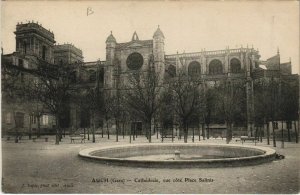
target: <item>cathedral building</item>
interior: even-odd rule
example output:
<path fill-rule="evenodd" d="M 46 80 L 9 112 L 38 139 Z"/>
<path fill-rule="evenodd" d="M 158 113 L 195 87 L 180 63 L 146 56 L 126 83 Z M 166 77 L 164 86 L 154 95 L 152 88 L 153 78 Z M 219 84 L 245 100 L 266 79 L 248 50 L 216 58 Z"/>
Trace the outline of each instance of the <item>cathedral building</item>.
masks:
<path fill-rule="evenodd" d="M 116 39 L 111 32 L 106 41 L 106 57 L 104 81 L 104 87 L 108 89 L 116 88 L 118 79 L 120 83 L 126 83 L 128 73 L 135 71 L 143 71 L 149 68 L 151 59 L 154 59 L 155 70 L 165 81 L 169 78 L 175 77 L 179 70 L 185 71 L 187 75 L 201 79 L 207 86 L 212 86 L 224 79 L 242 80 L 246 81 L 247 117 L 247 128 L 245 132 L 250 135 L 250 132 L 254 131 L 254 117 L 253 82 L 257 79 L 271 77 L 275 72 L 277 77 L 282 74 L 287 75 L 291 75 L 291 62 L 281 63 L 279 53 L 273 57 L 264 61 L 261 61 L 259 51 L 248 47 L 242 47 L 234 49 L 227 47 L 223 50 L 207 51 L 203 48 L 200 52 L 186 53 L 166 54 L 164 49 L 165 43 L 165 37 L 159 26 L 154 33 L 152 39 L 144 40 L 140 40 L 136 32 L 133 33 L 131 41 L 123 43 L 118 43 Z M 221 129 L 225 129 L 224 125 Z"/>
<path fill-rule="evenodd" d="M 204 48 L 197 52 L 168 54 L 165 53 L 165 36 L 159 26 L 158 27 L 151 38 L 146 40 L 141 40 L 135 31 L 128 42 L 119 43 L 112 33 L 106 38 L 106 61 L 84 62 L 82 51 L 72 44 L 56 44 L 53 32 L 44 28 L 41 24 L 30 22 L 23 24 L 18 24 L 15 31 L 16 39 L 16 49 L 15 53 L 2 55 L 2 59 L 3 63 L 9 63 L 17 67 L 22 67 L 21 72 L 25 69 L 37 68 L 38 59 L 43 61 L 51 65 L 59 67 L 62 64 L 69 64 L 73 71 L 74 77 L 74 83 L 81 92 L 88 88 L 92 88 L 100 80 L 102 90 L 113 90 L 117 88 L 117 82 L 121 83 L 128 83 L 128 74 L 137 71 L 144 71 L 153 63 L 156 71 L 164 81 L 177 76 L 179 70 L 184 70 L 186 74 L 200 79 L 209 87 L 227 78 L 246 81 L 247 115 L 247 126 L 244 130 L 249 133 L 254 128 L 253 117 L 254 108 L 253 107 L 253 83 L 258 80 L 264 78 L 278 77 L 282 75 L 298 80 L 299 76 L 291 74 L 291 62 L 281 63 L 279 51 L 275 56 L 264 61 L 260 59 L 260 55 L 257 49 L 246 47 L 242 47 L 234 49 L 227 48 L 213 51 L 206 51 Z M 11 109 L 10 105 L 2 102 L 2 115 L 6 119 L 2 121 L 2 127 L 8 131 L 15 126 L 25 129 L 29 127 L 29 120 L 31 128 L 35 128 L 34 123 L 37 119 L 22 106 L 18 106 L 18 110 Z M 71 128 L 79 128 L 84 124 L 89 127 L 89 116 L 80 108 L 70 100 L 70 108 L 65 127 Z M 50 115 L 45 111 L 42 116 L 46 119 L 39 118 L 46 129 L 55 126 L 54 119 L 50 120 Z M 14 113 L 19 113 L 17 123 L 13 119 Z"/>

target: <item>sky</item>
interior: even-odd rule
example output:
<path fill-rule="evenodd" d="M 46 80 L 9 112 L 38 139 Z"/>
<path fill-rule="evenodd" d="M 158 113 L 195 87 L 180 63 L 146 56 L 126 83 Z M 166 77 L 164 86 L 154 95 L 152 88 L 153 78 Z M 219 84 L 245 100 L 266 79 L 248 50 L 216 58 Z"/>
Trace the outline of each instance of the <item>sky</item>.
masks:
<path fill-rule="evenodd" d="M 153 34 L 159 25 L 165 37 L 165 54 L 171 54 L 186 52 L 197 52 L 204 48 L 208 51 L 225 49 L 228 45 L 229 48 L 252 47 L 259 50 L 262 61 L 277 54 L 278 47 L 281 57 L 281 62 L 288 62 L 291 57 L 292 64 L 292 73 L 299 73 L 299 1 L 231 1 L 227 2 L 221 1 L 122 1 L 27 1 L 20 2 L 13 1 L 2 1 L 1 14 L 1 43 L 5 54 L 13 52 L 15 48 L 15 40 L 14 31 L 18 22 L 38 21 L 44 27 L 54 32 L 56 42 L 60 44 L 71 43 L 83 51 L 84 61 L 105 60 L 105 42 L 111 30 L 118 43 L 130 41 L 135 30 L 141 40 L 152 39 Z"/>

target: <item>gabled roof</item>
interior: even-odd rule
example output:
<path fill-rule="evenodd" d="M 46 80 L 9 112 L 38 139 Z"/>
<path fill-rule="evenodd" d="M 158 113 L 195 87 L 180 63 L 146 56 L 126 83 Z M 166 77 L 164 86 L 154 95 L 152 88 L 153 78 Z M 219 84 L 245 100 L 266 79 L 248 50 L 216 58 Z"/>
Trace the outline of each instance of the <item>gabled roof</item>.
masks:
<path fill-rule="evenodd" d="M 123 43 L 119 43 L 116 45 L 116 49 L 118 49 L 128 47 L 133 44 L 136 43 L 134 44 L 138 44 L 144 46 L 148 46 L 153 44 L 153 40 L 136 40 L 132 41 Z"/>

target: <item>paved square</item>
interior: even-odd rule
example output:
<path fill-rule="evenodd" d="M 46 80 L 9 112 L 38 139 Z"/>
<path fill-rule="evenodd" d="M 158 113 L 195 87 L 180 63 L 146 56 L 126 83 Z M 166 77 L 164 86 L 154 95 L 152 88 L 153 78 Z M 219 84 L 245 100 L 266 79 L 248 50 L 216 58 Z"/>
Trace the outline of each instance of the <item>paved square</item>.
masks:
<path fill-rule="evenodd" d="M 181 169 L 155 168 L 139 168 L 107 165 L 81 159 L 77 154 L 81 149 L 98 146 L 124 144 L 129 142 L 128 136 L 124 139 L 120 136 L 119 143 L 115 143 L 115 137 L 111 135 L 111 139 L 97 137 L 97 143 L 91 143 L 91 141 L 87 141 L 83 145 L 79 142 L 70 144 L 70 139 L 67 135 L 63 140 L 60 145 L 54 145 L 54 137 L 50 137 L 48 142 L 41 140 L 34 142 L 31 140 L 22 140 L 17 144 L 3 140 L 2 143 L 2 160 L 3 180 L 2 191 L 9 193 L 253 193 L 299 193 L 299 151 L 300 145 L 293 143 L 285 143 L 285 148 L 281 150 L 279 141 L 278 140 L 276 151 L 280 154 L 284 154 L 286 159 L 254 166 L 227 168 L 207 168 L 203 169 L 197 168 Z M 225 140 L 217 139 L 211 139 L 200 142 L 213 143 L 225 143 Z M 133 143 L 140 143 L 147 142 L 145 138 L 139 137 Z M 260 146 L 267 146 L 265 139 L 263 143 L 256 143 Z M 153 136 L 153 142 L 161 142 Z M 252 141 L 244 144 L 255 145 Z M 184 141 L 175 139 L 176 143 Z M 235 144 L 242 144 L 239 142 L 232 142 Z M 171 138 L 164 141 L 170 142 Z"/>

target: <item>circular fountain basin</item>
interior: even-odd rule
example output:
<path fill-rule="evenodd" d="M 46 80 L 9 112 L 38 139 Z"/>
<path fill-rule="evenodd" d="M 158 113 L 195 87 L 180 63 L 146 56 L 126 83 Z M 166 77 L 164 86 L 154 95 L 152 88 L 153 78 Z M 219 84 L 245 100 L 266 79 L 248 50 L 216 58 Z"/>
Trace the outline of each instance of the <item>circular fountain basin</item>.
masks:
<path fill-rule="evenodd" d="M 148 167 L 175 168 L 208 167 L 229 167 L 240 166 L 255 165 L 271 161 L 275 159 L 276 151 L 270 148 L 257 146 L 241 146 L 230 144 L 222 144 L 178 143 L 151 143 L 149 144 L 142 144 L 120 145 L 105 147 L 101 147 L 85 149 L 79 152 L 79 156 L 83 158 L 97 161 L 102 163 L 125 166 Z"/>

